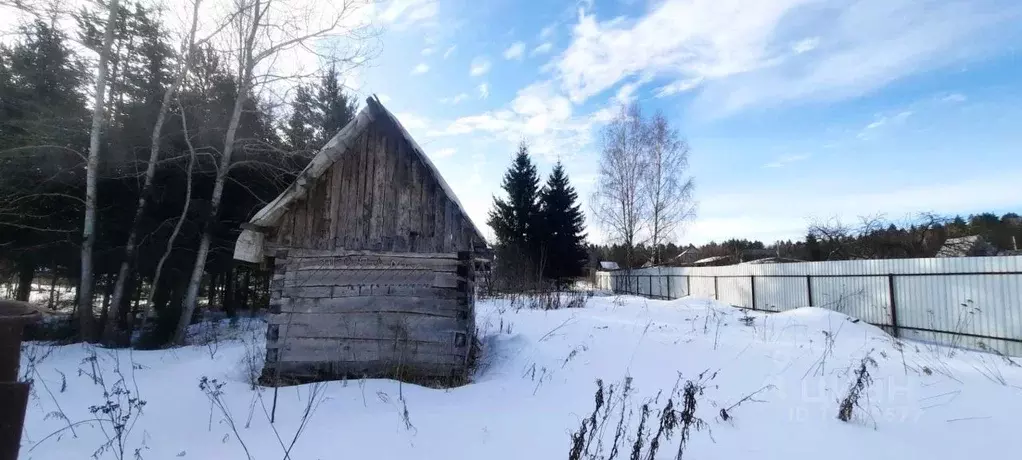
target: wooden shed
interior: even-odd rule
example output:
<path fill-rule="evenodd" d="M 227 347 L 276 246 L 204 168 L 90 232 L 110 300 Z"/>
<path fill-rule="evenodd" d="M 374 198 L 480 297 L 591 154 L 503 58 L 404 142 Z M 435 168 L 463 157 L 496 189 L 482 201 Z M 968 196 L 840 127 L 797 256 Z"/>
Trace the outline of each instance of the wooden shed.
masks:
<path fill-rule="evenodd" d="M 343 378 L 392 377 L 415 381 L 465 378 L 474 331 L 475 266 L 477 255 L 487 253 L 486 242 L 431 161 L 394 116 L 373 96 L 357 116 L 323 147 L 289 187 L 245 224 L 235 246 L 234 259 L 255 263 L 272 263 L 273 273 L 263 383 L 274 384 Z"/>

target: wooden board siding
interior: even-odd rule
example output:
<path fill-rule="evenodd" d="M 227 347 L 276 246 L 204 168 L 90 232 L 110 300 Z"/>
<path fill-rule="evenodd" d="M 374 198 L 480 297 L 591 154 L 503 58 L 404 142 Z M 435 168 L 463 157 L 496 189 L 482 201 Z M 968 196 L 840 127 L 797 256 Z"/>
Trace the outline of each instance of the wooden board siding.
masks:
<path fill-rule="evenodd" d="M 414 381 L 464 378 L 474 335 L 474 260 L 470 253 L 426 253 L 307 249 L 278 250 L 271 285 L 271 310 L 267 330 L 267 358 L 262 380 L 269 384 L 349 377 L 395 377 Z"/>
<path fill-rule="evenodd" d="M 472 250 L 475 238 L 472 226 L 405 140 L 393 131 L 371 125 L 345 154 L 309 188 L 305 197 L 293 203 L 269 239 L 277 247 L 296 248 L 369 250 L 391 252 L 452 252 Z"/>

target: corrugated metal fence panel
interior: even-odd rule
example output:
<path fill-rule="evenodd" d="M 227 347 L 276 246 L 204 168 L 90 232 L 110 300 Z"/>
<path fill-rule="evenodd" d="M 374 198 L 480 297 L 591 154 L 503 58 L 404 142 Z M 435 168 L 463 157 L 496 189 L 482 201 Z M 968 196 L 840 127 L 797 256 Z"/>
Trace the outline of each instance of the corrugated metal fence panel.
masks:
<path fill-rule="evenodd" d="M 756 308 L 760 310 L 773 311 L 783 311 L 800 307 L 808 306 L 808 300 L 807 277 L 770 278 L 756 277 L 755 283 Z"/>
<path fill-rule="evenodd" d="M 751 277 L 722 277 L 717 279 L 717 285 L 719 300 L 736 306 L 751 307 L 752 303 Z"/>
<path fill-rule="evenodd" d="M 710 298 L 715 298 L 715 284 L 713 278 L 705 277 L 690 277 L 688 282 L 692 291 L 690 295 L 695 297 Z"/>
<path fill-rule="evenodd" d="M 904 276 L 894 278 L 899 327 L 946 331 L 987 337 L 958 336 L 954 341 L 970 348 L 982 348 L 988 346 L 999 350 L 1010 342 L 991 338 L 1019 339 L 1022 334 L 1022 275 L 1006 274 L 990 275 Z M 931 333 L 915 331 L 915 335 L 921 336 L 926 340 L 945 342 L 942 338 L 926 337 Z M 1022 347 L 1015 347 L 1015 355 L 1022 353 Z"/>
<path fill-rule="evenodd" d="M 887 277 L 879 276 L 852 276 L 850 277 L 812 277 L 812 286 L 813 306 L 837 311 L 863 320 L 876 325 L 890 325 L 890 312 L 888 307 L 890 303 Z"/>

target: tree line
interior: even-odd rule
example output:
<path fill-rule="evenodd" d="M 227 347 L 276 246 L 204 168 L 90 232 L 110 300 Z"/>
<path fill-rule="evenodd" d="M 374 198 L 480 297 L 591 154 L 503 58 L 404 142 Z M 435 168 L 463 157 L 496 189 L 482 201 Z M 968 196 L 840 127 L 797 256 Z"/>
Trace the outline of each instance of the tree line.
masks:
<path fill-rule="evenodd" d="M 770 257 L 777 257 L 806 261 L 914 258 L 934 257 L 945 246 L 955 253 L 965 255 L 970 254 L 972 242 L 949 243 L 949 239 L 978 235 L 988 246 L 986 254 L 1001 253 L 1016 253 L 1022 241 L 1022 217 L 1012 211 L 1002 215 L 987 212 L 965 216 L 942 216 L 926 212 L 907 222 L 897 223 L 874 217 L 861 218 L 856 224 L 843 224 L 835 220 L 810 224 L 804 239 L 795 241 L 789 240 L 766 243 L 756 240 L 734 239 L 697 245 L 676 245 L 672 243 L 661 246 L 658 251 L 643 243 L 633 248 L 633 262 L 639 266 L 647 264 L 653 265 L 654 252 L 659 252 L 664 259 L 660 265 L 675 266 L 687 265 L 699 259 L 722 256 L 727 257 L 727 263 L 736 263 Z M 627 256 L 625 246 L 618 244 L 589 246 L 590 258 L 595 261 L 604 260 L 618 262 L 623 268 Z"/>
<path fill-rule="evenodd" d="M 200 17 L 201 0 L 189 4 L 189 21 L 181 31 L 168 28 L 158 4 L 139 1 L 125 4 L 112 0 L 97 9 L 43 14 L 36 7 L 0 50 L 0 204 L 0 279 L 16 283 L 15 297 L 27 300 L 33 279 L 41 274 L 77 286 L 71 335 L 120 347 L 143 335 L 150 347 L 183 340 L 185 329 L 200 310 L 200 301 L 221 303 L 228 313 L 265 304 L 269 274 L 258 267 L 236 266 L 232 259 L 233 245 L 241 224 L 288 185 L 320 147 L 352 118 L 358 107 L 356 97 L 343 89 L 344 72 L 371 59 L 370 48 L 355 45 L 321 58 L 322 68 L 310 75 L 273 67 L 279 55 L 330 38 L 357 45 L 370 41 L 362 26 L 347 27 L 345 20 L 358 12 L 360 0 L 333 1 L 313 18 L 277 5 L 281 0 L 241 0 L 220 17 Z M 61 28 L 66 14 L 74 19 L 72 29 Z"/>
<path fill-rule="evenodd" d="M 495 235 L 495 274 L 491 280 L 495 289 L 518 289 L 535 287 L 539 282 L 548 281 L 562 287 L 570 280 L 584 275 L 587 261 L 585 222 L 578 195 L 560 161 L 555 164 L 545 183 L 541 186 L 538 171 L 530 156 L 528 145 L 522 142 L 500 185 L 507 197 L 494 197 L 494 203 L 487 220 Z"/>

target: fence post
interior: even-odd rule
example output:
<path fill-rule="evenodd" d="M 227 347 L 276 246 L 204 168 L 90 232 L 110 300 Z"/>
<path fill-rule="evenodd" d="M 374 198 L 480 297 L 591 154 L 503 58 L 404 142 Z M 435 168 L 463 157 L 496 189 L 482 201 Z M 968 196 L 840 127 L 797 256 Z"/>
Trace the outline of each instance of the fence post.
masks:
<path fill-rule="evenodd" d="M 719 300 L 718 283 L 718 278 L 719 277 L 715 276 L 713 277 L 714 281 L 714 296 L 715 300 Z"/>
<path fill-rule="evenodd" d="M 665 296 L 667 300 L 671 300 L 671 293 L 672 295 L 671 289 L 671 285 L 670 281 L 671 279 L 671 275 L 667 275 L 666 281 L 667 285 L 667 295 Z"/>
<path fill-rule="evenodd" d="M 690 275 L 686 275 L 686 290 L 685 295 L 690 297 L 691 293 L 691 277 Z"/>
<path fill-rule="evenodd" d="M 807 275 L 806 278 L 807 285 L 808 305 L 810 307 L 814 306 L 813 305 L 812 284 L 811 281 L 812 278 L 811 275 Z"/>
<path fill-rule="evenodd" d="M 756 303 L 755 280 L 755 275 L 750 275 L 751 297 L 752 305 L 752 309 L 756 311 Z"/>
<path fill-rule="evenodd" d="M 895 291 L 894 274 L 888 274 L 888 279 L 890 303 L 890 313 L 892 332 L 893 337 L 900 337 L 900 333 L 898 325 Z"/>
<path fill-rule="evenodd" d="M 653 277 L 650 273 L 650 275 L 648 275 L 649 279 L 649 296 L 650 298 L 654 298 L 654 295 L 652 291 L 652 281 Z"/>

